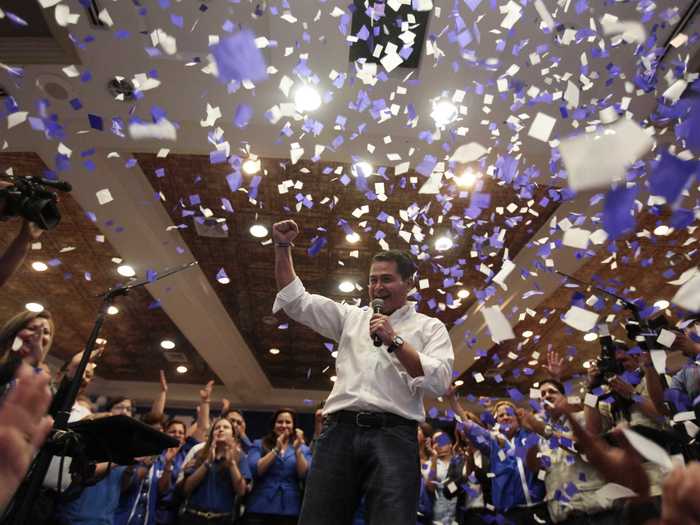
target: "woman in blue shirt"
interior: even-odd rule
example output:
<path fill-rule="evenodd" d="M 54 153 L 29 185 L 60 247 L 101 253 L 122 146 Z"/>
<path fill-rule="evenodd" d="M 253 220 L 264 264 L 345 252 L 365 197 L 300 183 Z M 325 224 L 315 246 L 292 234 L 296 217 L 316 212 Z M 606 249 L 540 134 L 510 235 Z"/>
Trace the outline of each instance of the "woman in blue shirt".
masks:
<path fill-rule="evenodd" d="M 311 450 L 305 445 L 303 432 L 295 426 L 295 413 L 290 409 L 280 409 L 274 414 L 271 432 L 261 440 L 256 440 L 251 449 L 248 458 L 254 481 L 252 491 L 248 497 L 247 510 L 243 521 L 247 525 L 296 525 L 301 505 L 300 482 L 305 479 L 311 460 Z"/>
<path fill-rule="evenodd" d="M 185 525 L 225 524 L 232 523 L 235 497 L 244 495 L 247 490 L 247 479 L 251 478 L 247 462 L 239 444 L 234 437 L 233 425 L 225 418 L 215 422 L 205 446 L 184 469 L 185 476 L 183 490 L 187 498 L 183 514 L 179 517 L 178 524 Z"/>

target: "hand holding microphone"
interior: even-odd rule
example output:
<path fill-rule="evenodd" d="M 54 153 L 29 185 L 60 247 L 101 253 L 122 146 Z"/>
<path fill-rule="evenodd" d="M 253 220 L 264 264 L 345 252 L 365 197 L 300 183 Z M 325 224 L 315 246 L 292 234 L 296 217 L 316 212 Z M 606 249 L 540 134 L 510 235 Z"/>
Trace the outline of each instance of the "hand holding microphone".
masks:
<path fill-rule="evenodd" d="M 383 310 L 384 306 L 384 300 L 380 298 L 376 298 L 371 301 L 371 306 L 373 310 L 374 314 L 381 314 Z M 375 347 L 380 347 L 383 342 L 380 336 L 372 329 L 374 320 L 376 319 L 374 315 L 370 323 L 370 332 L 372 336 L 373 342 Z"/>

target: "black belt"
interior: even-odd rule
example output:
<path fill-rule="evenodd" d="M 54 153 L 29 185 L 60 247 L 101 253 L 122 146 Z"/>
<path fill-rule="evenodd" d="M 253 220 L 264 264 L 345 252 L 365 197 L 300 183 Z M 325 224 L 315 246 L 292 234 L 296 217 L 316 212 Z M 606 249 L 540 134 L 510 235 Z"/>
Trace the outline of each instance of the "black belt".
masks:
<path fill-rule="evenodd" d="M 373 428 L 390 427 L 403 425 L 417 427 L 417 422 L 394 414 L 382 412 L 364 412 L 346 411 L 344 410 L 327 415 L 329 420 L 335 420 L 343 424 L 350 424 L 362 428 Z"/>

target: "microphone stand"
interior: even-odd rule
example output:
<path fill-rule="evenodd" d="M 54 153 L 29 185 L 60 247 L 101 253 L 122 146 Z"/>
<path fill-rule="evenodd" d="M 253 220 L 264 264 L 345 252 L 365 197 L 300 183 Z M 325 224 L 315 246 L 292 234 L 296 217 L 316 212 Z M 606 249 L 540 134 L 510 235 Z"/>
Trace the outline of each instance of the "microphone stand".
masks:
<path fill-rule="evenodd" d="M 61 399 L 54 417 L 53 431 L 67 431 L 70 414 L 81 385 L 84 373 L 90 360 L 95 344 L 109 308 L 117 297 L 127 295 L 132 289 L 140 287 L 197 265 L 197 260 L 166 271 L 151 280 L 147 279 L 131 282 L 124 285 L 118 285 L 97 296 L 103 299 L 95 322 L 80 362 L 70 383 L 65 396 Z M 23 525 L 29 522 L 31 512 L 36 504 L 36 500 L 54 455 L 53 450 L 45 443 L 33 461 L 28 473 L 0 521 L 1 525 Z M 59 487 L 63 480 L 58 480 Z"/>

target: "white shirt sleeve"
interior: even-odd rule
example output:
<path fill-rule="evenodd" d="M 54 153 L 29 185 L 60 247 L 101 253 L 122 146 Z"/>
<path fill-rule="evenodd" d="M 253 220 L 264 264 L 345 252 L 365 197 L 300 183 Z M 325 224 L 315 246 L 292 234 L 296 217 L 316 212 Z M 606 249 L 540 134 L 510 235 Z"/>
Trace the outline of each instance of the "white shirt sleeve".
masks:
<path fill-rule="evenodd" d="M 422 349 L 417 349 L 424 375 L 413 378 L 409 377 L 409 388 L 413 391 L 419 387 L 437 397 L 443 395 L 450 386 L 454 361 L 454 354 L 452 344 L 447 330 L 443 323 L 433 318 L 426 328 L 427 334 L 427 342 Z"/>
<path fill-rule="evenodd" d="M 273 313 L 277 313 L 281 308 L 292 319 L 314 330 L 323 336 L 336 341 L 340 339 L 345 319 L 349 306 L 341 304 L 323 296 L 307 293 L 300 279 L 297 278 L 277 293 L 273 307 Z"/>

